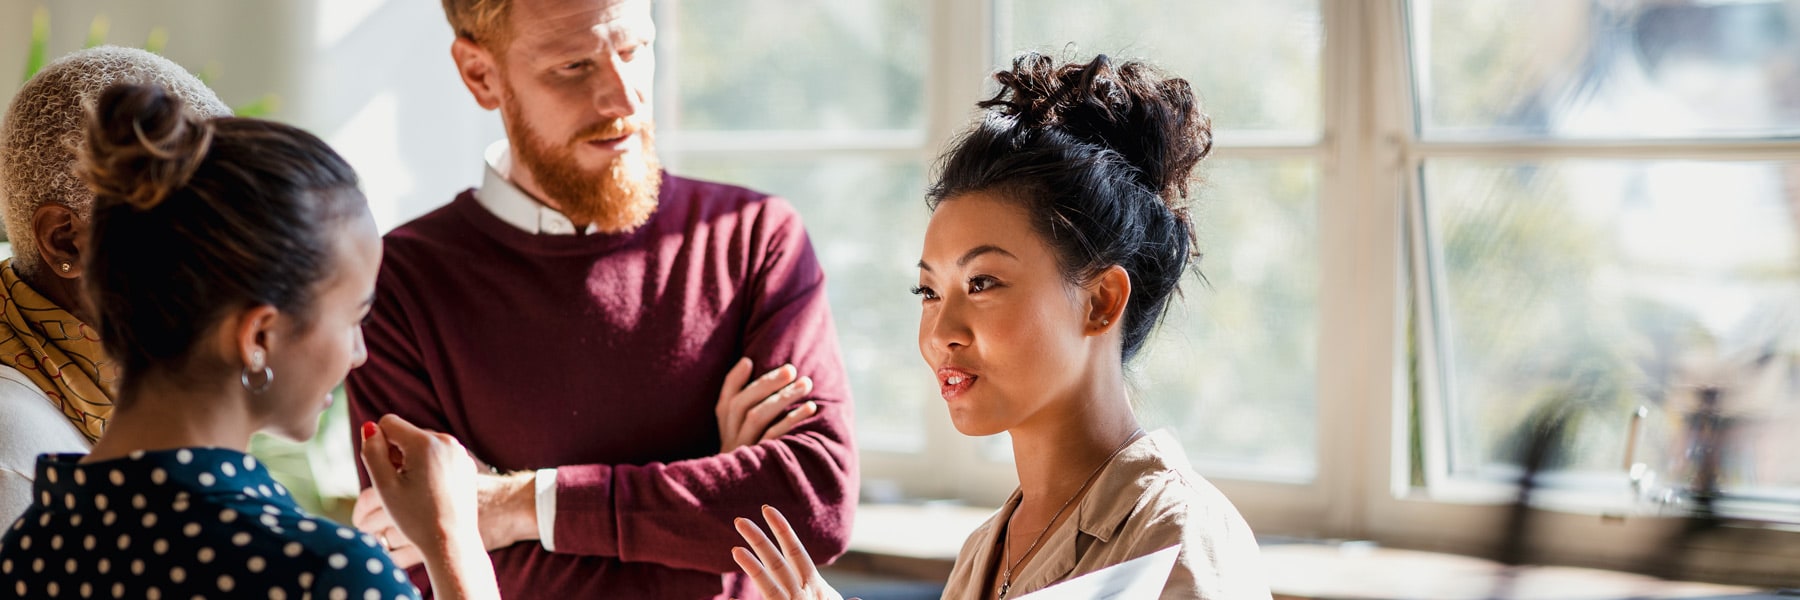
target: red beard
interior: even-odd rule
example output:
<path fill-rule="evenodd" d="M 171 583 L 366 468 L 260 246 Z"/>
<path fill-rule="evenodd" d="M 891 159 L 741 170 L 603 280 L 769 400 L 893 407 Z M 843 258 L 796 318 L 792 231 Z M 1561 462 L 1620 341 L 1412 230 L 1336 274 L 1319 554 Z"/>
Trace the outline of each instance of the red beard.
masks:
<path fill-rule="evenodd" d="M 614 119 L 585 128 L 560 147 L 545 140 L 527 125 L 509 88 L 503 107 L 513 155 L 518 164 L 527 169 L 543 194 L 567 217 L 577 225 L 592 224 L 599 231 L 609 233 L 629 232 L 644 224 L 655 210 L 662 179 L 660 162 L 654 150 L 653 127 L 650 121 L 636 118 Z M 613 157 L 603 169 L 585 170 L 576 159 L 576 149 L 590 141 L 615 138 L 636 134 L 642 146 L 639 152 L 625 152 Z"/>

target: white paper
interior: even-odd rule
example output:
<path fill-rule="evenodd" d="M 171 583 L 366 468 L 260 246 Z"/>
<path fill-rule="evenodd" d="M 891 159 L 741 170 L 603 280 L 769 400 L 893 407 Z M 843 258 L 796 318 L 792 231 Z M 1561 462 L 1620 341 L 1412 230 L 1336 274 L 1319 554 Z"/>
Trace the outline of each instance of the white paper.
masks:
<path fill-rule="evenodd" d="M 1159 597 L 1179 554 L 1180 546 L 1176 545 L 1116 565 L 1082 575 L 1018 597 L 1017 600 L 1099 600 L 1114 599 L 1127 600 Z"/>

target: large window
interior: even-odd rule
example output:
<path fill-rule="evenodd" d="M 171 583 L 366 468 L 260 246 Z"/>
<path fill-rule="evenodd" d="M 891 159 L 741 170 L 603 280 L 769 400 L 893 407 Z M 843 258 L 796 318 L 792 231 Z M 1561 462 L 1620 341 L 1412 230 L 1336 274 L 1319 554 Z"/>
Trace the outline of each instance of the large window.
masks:
<path fill-rule="evenodd" d="M 1192 82 L 1214 120 L 1218 144 L 1194 188 L 1205 279 L 1186 282 L 1183 299 L 1130 378 L 1143 420 L 1179 434 L 1196 463 L 1264 533 L 1373 538 L 1398 545 L 1484 553 L 1507 534 L 1498 527 L 1536 418 L 1554 412 L 1576 423 L 1546 471 L 1549 529 L 1538 559 L 1634 567 L 1640 556 L 1618 548 L 1655 546 L 1699 471 L 1698 423 L 1729 434 L 1718 479 L 1739 527 L 1768 534 L 1752 554 L 1714 543 L 1704 574 L 1770 582 L 1800 555 L 1800 538 L 1765 525 L 1798 520 L 1782 510 L 1800 495 L 1800 339 L 1800 114 L 1800 1 L 1367 0 L 1362 2 L 1178 0 L 814 0 L 810 1 L 666 0 L 661 2 L 659 139 L 676 171 L 751 185 L 789 198 L 801 210 L 830 277 L 830 293 L 857 402 L 867 499 L 947 498 L 997 503 L 1014 485 L 1004 439 L 968 440 L 951 429 L 915 351 L 916 305 L 905 293 L 927 216 L 921 202 L 932 159 L 994 90 L 988 76 L 1021 50 L 1150 59 Z"/>
<path fill-rule="evenodd" d="M 1445 439 L 1440 469 L 1453 479 L 1512 477 L 1536 416 L 1552 405 L 1580 424 L 1550 467 L 1571 485 L 1616 486 L 1624 477 L 1633 413 L 1645 411 L 1634 460 L 1645 494 L 1677 499 L 1701 468 L 1709 429 L 1721 434 L 1719 483 L 1727 498 L 1757 501 L 1800 500 L 1800 467 L 1789 459 L 1800 447 L 1800 310 L 1800 163 L 1791 160 L 1800 126 L 1800 16 L 1793 2 L 1551 2 L 1486 0 L 1412 3 L 1408 21 L 1417 122 L 1423 258 L 1416 265 L 1433 333 L 1423 346 L 1443 359 L 1429 398 Z"/>
<path fill-rule="evenodd" d="M 1545 556 L 1642 568 L 1645 549 L 1688 557 L 1684 574 L 1781 581 L 1776 561 L 1792 561 L 1797 549 L 1793 535 L 1763 536 L 1765 548 L 1743 544 L 1745 532 L 1800 520 L 1800 472 L 1789 459 L 1800 446 L 1800 243 L 1800 18 L 1800 3 L 1777 1 L 1544 2 L 1528 0 L 1416 1 L 1400 6 L 1406 81 L 1395 99 L 1404 103 L 1397 155 L 1407 191 L 1409 322 L 1412 476 L 1395 503 L 1372 499 L 1376 514 L 1434 524 L 1486 515 L 1477 508 L 1509 494 L 1534 444 L 1550 438 L 1540 478 L 1558 515 L 1604 514 L 1606 523 L 1564 518 L 1541 549 Z M 1737 542 L 1669 543 L 1667 518 L 1694 510 L 1702 497 L 1715 498 Z M 1397 537 L 1419 539 L 1424 527 L 1382 524 Z M 1479 543 L 1481 536 L 1438 533 L 1452 547 Z M 1548 418 L 1567 425 L 1568 436 L 1544 438 Z"/>

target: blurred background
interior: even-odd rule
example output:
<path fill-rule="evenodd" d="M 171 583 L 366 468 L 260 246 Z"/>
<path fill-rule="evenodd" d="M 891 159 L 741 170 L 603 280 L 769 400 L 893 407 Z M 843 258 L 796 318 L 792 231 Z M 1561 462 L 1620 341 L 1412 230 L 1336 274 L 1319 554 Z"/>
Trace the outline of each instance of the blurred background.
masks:
<path fill-rule="evenodd" d="M 1235 502 L 1265 541 L 1278 593 L 1306 596 L 1305 584 L 1392 547 L 1492 558 L 1495 548 L 1523 539 L 1528 561 L 1767 586 L 1800 585 L 1800 0 L 658 0 L 658 143 L 671 172 L 750 186 L 789 198 L 801 211 L 823 264 L 857 405 L 866 506 L 848 563 L 873 576 L 925 579 L 1015 483 L 1005 438 L 967 439 L 951 429 L 916 347 L 917 302 L 908 294 L 927 216 L 922 196 L 935 154 L 994 89 L 988 76 L 1021 50 L 1148 59 L 1194 83 L 1215 123 L 1218 144 L 1195 189 L 1205 283 L 1195 278 L 1131 378 L 1143 419 L 1178 433 L 1197 467 Z M 0 100 L 7 100 L 43 61 L 98 42 L 151 48 L 197 73 L 239 112 L 290 122 L 321 135 L 353 163 L 384 231 L 435 208 L 480 180 L 482 148 L 503 136 L 497 115 L 479 110 L 456 77 L 439 3 L 425 0 L 8 0 L 0 5 Z M 257 450 L 322 512 L 341 514 L 356 488 L 340 401 L 308 446 L 259 439 Z M 1573 426 L 1536 470 L 1530 526 L 1509 519 L 1528 450 L 1550 409 Z M 1452 597 L 1445 587 L 1408 590 L 1375 582 L 1371 597 Z M 1719 524 L 1703 536 L 1678 536 L 1699 504 Z M 1352 598 L 1342 587 L 1312 593 Z"/>

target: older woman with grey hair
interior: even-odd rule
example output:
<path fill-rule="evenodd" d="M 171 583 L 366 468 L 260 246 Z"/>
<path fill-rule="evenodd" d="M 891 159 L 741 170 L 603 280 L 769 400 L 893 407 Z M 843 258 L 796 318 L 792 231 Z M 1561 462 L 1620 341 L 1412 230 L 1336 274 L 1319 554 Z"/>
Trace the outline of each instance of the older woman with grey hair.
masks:
<path fill-rule="evenodd" d="M 5 227 L 14 256 L 0 263 L 0 521 L 9 521 L 29 506 L 36 456 L 52 452 L 84 452 L 103 433 L 112 412 L 112 385 L 117 367 L 105 357 L 80 290 L 83 273 L 81 255 L 95 197 L 74 172 L 76 154 L 84 139 L 88 112 L 103 89 L 120 82 L 157 83 L 180 97 L 191 110 L 204 116 L 228 116 L 231 111 L 203 83 L 175 63 L 146 51 L 116 47 L 98 47 L 72 53 L 46 66 L 21 88 L 8 107 L 0 134 L 0 197 L 4 202 Z"/>

